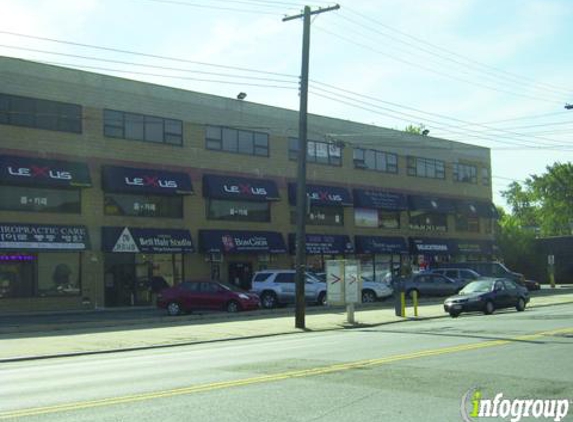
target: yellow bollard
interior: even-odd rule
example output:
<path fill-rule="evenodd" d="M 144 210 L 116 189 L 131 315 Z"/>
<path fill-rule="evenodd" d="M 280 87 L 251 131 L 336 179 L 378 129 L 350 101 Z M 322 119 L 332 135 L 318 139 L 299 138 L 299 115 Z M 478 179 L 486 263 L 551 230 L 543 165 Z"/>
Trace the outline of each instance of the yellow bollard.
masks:
<path fill-rule="evenodd" d="M 401 304 L 401 316 L 404 317 L 406 316 L 406 303 L 405 292 L 401 292 L 400 294 Z"/>
<path fill-rule="evenodd" d="M 418 293 L 415 289 L 412 293 L 413 304 L 414 310 L 414 316 L 417 317 L 418 317 Z"/>

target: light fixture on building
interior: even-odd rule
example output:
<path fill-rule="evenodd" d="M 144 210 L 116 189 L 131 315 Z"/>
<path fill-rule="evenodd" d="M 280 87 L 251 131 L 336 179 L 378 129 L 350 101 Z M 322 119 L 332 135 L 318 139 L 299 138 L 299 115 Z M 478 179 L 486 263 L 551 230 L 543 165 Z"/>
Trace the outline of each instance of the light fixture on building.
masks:
<path fill-rule="evenodd" d="M 237 95 L 237 99 L 242 100 L 244 100 L 246 98 L 247 94 L 245 92 L 241 92 Z"/>
<path fill-rule="evenodd" d="M 430 132 L 430 130 L 429 129 L 425 129 L 422 131 L 422 135 L 425 136 L 427 136 Z"/>

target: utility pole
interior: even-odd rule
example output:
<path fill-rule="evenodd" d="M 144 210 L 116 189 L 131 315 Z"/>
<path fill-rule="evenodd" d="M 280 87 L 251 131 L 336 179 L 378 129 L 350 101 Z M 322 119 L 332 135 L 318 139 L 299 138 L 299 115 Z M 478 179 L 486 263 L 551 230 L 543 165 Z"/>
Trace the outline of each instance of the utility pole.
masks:
<path fill-rule="evenodd" d="M 304 13 L 283 18 L 283 22 L 303 18 L 303 34 L 301 80 L 300 87 L 299 132 L 299 141 L 296 206 L 296 253 L 295 264 L 296 272 L 295 328 L 305 329 L 305 280 L 306 258 L 305 226 L 306 222 L 306 166 L 307 144 L 307 117 L 308 95 L 309 63 L 310 39 L 310 16 L 339 9 L 338 3 L 337 5 L 312 11 L 309 6 L 305 6 Z"/>

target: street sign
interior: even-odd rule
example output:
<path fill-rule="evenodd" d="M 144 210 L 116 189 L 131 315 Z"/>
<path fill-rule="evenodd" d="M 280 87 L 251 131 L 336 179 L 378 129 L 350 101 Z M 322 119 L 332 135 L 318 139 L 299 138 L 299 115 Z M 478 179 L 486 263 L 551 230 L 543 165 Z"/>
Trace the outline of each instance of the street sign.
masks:
<path fill-rule="evenodd" d="M 553 255 L 548 255 L 548 265 L 554 265 L 555 263 L 555 256 Z"/>
<path fill-rule="evenodd" d="M 336 260 L 328 260 L 326 263 L 327 298 L 328 305 L 345 305 L 344 296 L 344 261 Z"/>
<path fill-rule="evenodd" d="M 361 302 L 361 278 L 359 272 L 359 266 L 358 261 L 346 261 L 345 266 L 345 300 L 346 304 L 355 304 Z"/>

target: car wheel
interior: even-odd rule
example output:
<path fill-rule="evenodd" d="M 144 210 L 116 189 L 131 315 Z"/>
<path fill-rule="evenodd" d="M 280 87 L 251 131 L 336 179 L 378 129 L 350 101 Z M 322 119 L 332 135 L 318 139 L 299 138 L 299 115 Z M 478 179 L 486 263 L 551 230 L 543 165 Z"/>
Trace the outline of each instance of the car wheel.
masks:
<path fill-rule="evenodd" d="M 240 304 L 236 301 L 232 300 L 227 303 L 226 308 L 227 312 L 231 313 L 235 313 L 239 311 L 241 308 L 240 309 Z"/>
<path fill-rule="evenodd" d="M 518 302 L 516 306 L 516 310 L 519 312 L 520 312 L 524 311 L 526 306 L 525 301 L 523 298 L 519 298 Z"/>
<path fill-rule="evenodd" d="M 327 296 L 325 292 L 321 292 L 318 297 L 317 300 L 317 304 L 320 306 L 325 306 L 327 303 Z"/>
<path fill-rule="evenodd" d="M 492 301 L 487 301 L 484 308 L 484 314 L 489 315 L 490 315 L 494 312 L 495 308 L 495 307 Z"/>
<path fill-rule="evenodd" d="M 262 307 L 268 309 L 270 309 L 276 307 L 278 303 L 277 297 L 275 293 L 273 292 L 264 292 L 261 296 L 260 298 Z"/>
<path fill-rule="evenodd" d="M 450 311 L 449 313 L 452 318 L 456 318 L 459 317 L 460 313 L 459 311 Z"/>
<path fill-rule="evenodd" d="M 362 303 L 371 303 L 375 302 L 377 298 L 375 293 L 371 290 L 363 290 L 362 293 Z"/>
<path fill-rule="evenodd" d="M 173 316 L 177 316 L 181 314 L 182 312 L 182 310 L 180 306 L 177 302 L 171 302 L 167 305 L 167 309 L 168 315 Z"/>

